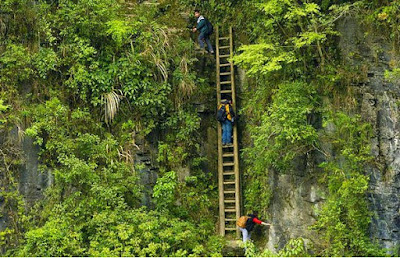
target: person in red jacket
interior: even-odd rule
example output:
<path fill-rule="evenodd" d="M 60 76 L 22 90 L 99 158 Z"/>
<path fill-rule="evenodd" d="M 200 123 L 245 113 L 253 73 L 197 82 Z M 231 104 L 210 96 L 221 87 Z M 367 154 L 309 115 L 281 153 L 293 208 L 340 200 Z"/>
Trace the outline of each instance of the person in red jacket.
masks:
<path fill-rule="evenodd" d="M 268 223 L 266 223 L 258 219 L 258 212 L 253 212 L 253 214 L 246 215 L 250 218 L 247 219 L 245 228 L 243 228 L 239 227 L 239 228 L 242 233 L 243 238 L 243 242 L 245 242 L 248 240 L 250 240 L 252 230 L 253 230 L 255 225 L 258 224 L 268 226 L 272 225 Z"/>

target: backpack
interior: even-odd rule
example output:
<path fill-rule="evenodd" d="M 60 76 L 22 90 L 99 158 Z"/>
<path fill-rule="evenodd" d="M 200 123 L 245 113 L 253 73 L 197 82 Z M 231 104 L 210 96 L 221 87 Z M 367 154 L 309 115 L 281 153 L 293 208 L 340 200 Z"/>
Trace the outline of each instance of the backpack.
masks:
<path fill-rule="evenodd" d="M 208 35 L 211 35 L 212 34 L 214 29 L 213 26 L 207 18 L 205 18 L 206 25 L 207 27 Z"/>
<path fill-rule="evenodd" d="M 251 217 L 246 216 L 242 216 L 237 220 L 237 224 L 236 222 L 237 226 L 238 226 L 242 228 L 245 228 L 246 226 L 247 220 Z"/>
<path fill-rule="evenodd" d="M 222 105 L 217 112 L 217 121 L 222 122 L 224 122 L 227 118 L 226 110 L 225 105 Z"/>
<path fill-rule="evenodd" d="M 229 113 L 231 117 L 231 122 L 234 123 L 237 119 L 237 115 L 236 117 L 234 110 L 233 112 L 233 108 L 232 105 L 229 105 Z"/>

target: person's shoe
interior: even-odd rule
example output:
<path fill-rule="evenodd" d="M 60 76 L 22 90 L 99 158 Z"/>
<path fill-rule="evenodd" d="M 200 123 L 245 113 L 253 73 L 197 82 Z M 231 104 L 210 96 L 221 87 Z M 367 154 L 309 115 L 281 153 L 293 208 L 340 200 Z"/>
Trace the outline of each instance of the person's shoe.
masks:
<path fill-rule="evenodd" d="M 216 53 L 213 51 L 209 51 L 209 55 L 210 54 L 214 55 Z"/>

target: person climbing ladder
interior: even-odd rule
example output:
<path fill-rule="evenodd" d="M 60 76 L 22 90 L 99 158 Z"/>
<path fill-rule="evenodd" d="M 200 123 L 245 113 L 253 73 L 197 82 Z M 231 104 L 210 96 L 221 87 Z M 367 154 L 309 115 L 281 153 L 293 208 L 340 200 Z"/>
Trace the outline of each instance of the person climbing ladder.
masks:
<path fill-rule="evenodd" d="M 218 108 L 217 116 L 217 120 L 221 123 L 222 127 L 222 143 L 224 146 L 227 145 L 231 145 L 232 143 L 232 132 L 233 124 L 235 120 L 235 114 L 230 100 L 222 100 L 221 103 Z"/>
<path fill-rule="evenodd" d="M 193 32 L 199 31 L 199 33 L 200 33 L 198 38 L 201 51 L 202 49 L 203 51 L 205 47 L 204 45 L 204 41 L 207 44 L 209 53 L 214 54 L 214 51 L 211 43 L 210 38 L 209 38 L 213 31 L 213 27 L 211 23 L 202 15 L 201 15 L 200 11 L 196 9 L 194 12 L 195 16 L 197 19 L 197 25 L 194 29 L 193 27 Z"/>

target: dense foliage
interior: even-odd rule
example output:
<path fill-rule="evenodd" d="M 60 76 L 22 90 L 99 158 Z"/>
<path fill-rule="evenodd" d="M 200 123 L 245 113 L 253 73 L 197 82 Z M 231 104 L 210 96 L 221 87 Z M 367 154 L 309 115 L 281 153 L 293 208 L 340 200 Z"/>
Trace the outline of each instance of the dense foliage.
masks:
<path fill-rule="evenodd" d="M 26 206 L 17 191 L 19 152 L 12 149 L 2 153 L 7 174 L 2 180 L 3 212 L 7 213 L 10 228 L 2 232 L 0 238 L 2 248 L 10 255 L 33 256 L 219 256 L 223 242 L 214 233 L 216 203 L 215 184 L 212 175 L 199 170 L 203 161 L 198 150 L 200 120 L 191 103 L 206 84 L 196 74 L 193 43 L 182 28 L 183 19 L 174 16 L 175 11 L 165 12 L 156 4 L 122 3 L 112 0 L 89 1 L 1 1 L 0 6 L 2 12 L 0 22 L 2 42 L 0 47 L 1 129 L 5 136 L 17 126 L 19 142 L 29 136 L 40 149 L 40 171 L 51 171 L 55 182 L 47 190 L 43 200 L 35 203 L 33 207 Z M 163 141 L 158 144 L 160 173 L 153 195 L 155 210 L 143 208 L 144 189 L 138 172 L 142 169 L 134 164 L 135 153 L 142 147 L 135 143 L 158 131 Z M 182 166 L 191 166 L 192 174 L 184 180 L 178 178 L 173 170 Z M 11 145 L 18 150 L 18 138 Z M 1 149 L 8 149 L 5 143 Z"/>
<path fill-rule="evenodd" d="M 313 254 L 328 256 L 365 256 L 385 254 L 369 238 L 370 215 L 366 195 L 370 183 L 364 169 L 371 162 L 369 142 L 372 136 L 371 127 L 357 115 L 357 104 L 345 101 L 352 97 L 349 83 L 359 78 L 359 73 L 343 60 L 338 49 L 336 22 L 348 15 L 356 16 L 373 31 L 380 30 L 393 44 L 394 51 L 398 51 L 400 5 L 398 1 L 311 0 L 307 1 L 277 0 L 252 0 L 234 1 L 200 0 L 129 1 L 107 0 L 61 0 L 57 1 L 3 0 L 0 4 L 0 133 L 1 137 L 0 162 L 1 212 L 6 216 L 10 226 L 0 233 L 0 252 L 10 255 L 27 256 L 221 256 L 223 240 L 214 234 L 218 209 L 215 173 L 207 171 L 201 136 L 203 118 L 199 116 L 193 104 L 198 100 L 215 100 L 214 89 L 206 82 L 214 77 L 213 66 L 206 67 L 206 74 L 200 74 L 192 40 L 187 29 L 191 24 L 180 15 L 199 7 L 215 25 L 233 24 L 236 31 L 238 50 L 233 61 L 246 71 L 249 79 L 241 96 L 241 125 L 245 124 L 242 141 L 244 147 L 243 158 L 246 170 L 244 178 L 244 204 L 246 211 L 259 210 L 267 217 L 272 193 L 269 184 L 271 173 L 292 173 L 295 162 L 317 153 L 324 158 L 314 175 L 327 190 L 325 201 L 312 228 L 322 239 L 312 247 Z M 40 171 L 54 175 L 54 183 L 46 190 L 44 198 L 33 205 L 26 203 L 18 191 L 18 174 L 24 162 L 20 144 L 28 137 L 40 148 Z M 151 205 L 142 205 L 146 190 L 141 181 L 141 167 L 135 164 L 135 156 L 152 137 L 157 151 L 153 153 L 159 169 L 157 182 L 151 190 Z M 290 240 L 276 255 L 267 250 L 257 250 L 252 242 L 247 244 L 247 256 L 306 256 L 308 251 L 302 238 Z M 385 72 L 388 80 L 398 81 L 400 69 L 394 64 L 393 70 Z M 327 154 L 321 143 L 330 144 L 331 152 Z M 181 169 L 190 169 L 190 175 L 181 176 Z"/>

